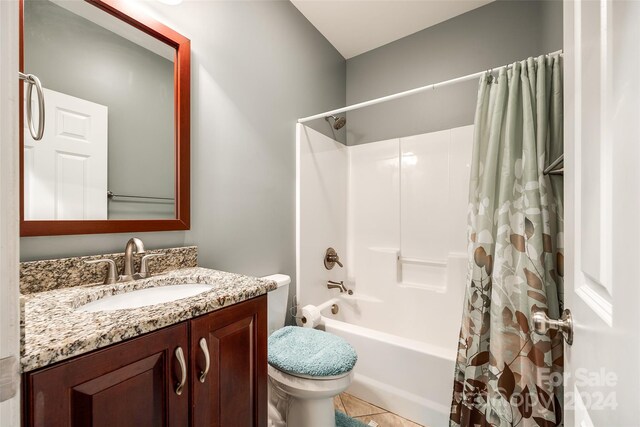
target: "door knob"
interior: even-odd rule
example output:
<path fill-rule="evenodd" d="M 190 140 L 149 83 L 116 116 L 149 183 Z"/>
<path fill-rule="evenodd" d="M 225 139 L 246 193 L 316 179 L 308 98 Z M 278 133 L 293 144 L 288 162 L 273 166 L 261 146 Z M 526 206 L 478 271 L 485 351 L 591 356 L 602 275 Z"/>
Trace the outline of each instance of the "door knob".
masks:
<path fill-rule="evenodd" d="M 538 311 L 533 314 L 532 318 L 535 332 L 542 335 L 546 334 L 550 330 L 557 330 L 564 335 L 563 336 L 568 345 L 572 345 L 573 341 L 573 324 L 572 315 L 569 309 L 565 309 L 562 314 L 561 318 L 557 320 L 550 319 L 544 311 Z"/>

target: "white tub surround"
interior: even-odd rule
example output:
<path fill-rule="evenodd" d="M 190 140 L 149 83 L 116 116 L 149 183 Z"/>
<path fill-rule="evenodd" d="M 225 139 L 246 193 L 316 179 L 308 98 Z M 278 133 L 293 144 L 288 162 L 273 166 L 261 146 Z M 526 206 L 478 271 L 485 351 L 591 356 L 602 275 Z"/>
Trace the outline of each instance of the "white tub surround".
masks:
<path fill-rule="evenodd" d="M 348 147 L 298 124 L 297 237 L 297 301 L 299 308 L 308 305 L 319 306 L 333 298 L 337 299 L 338 312 L 334 315 L 329 307 L 322 309 L 320 327 L 345 339 L 356 348 L 359 356 L 353 384 L 347 392 L 424 425 L 444 425 L 448 421 L 451 393 L 451 383 L 459 331 L 467 262 L 466 235 L 467 200 L 473 131 L 472 126 Z M 345 266 L 326 271 L 322 261 L 325 249 L 330 246 L 336 248 Z M 353 295 L 326 288 L 327 280 L 343 281 Z"/>

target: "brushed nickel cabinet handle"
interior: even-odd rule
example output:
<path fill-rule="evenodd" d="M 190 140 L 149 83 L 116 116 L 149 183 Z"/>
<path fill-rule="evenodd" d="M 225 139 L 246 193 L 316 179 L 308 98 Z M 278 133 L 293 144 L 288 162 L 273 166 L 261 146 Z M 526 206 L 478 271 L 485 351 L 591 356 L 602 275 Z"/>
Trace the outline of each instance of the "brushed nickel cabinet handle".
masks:
<path fill-rule="evenodd" d="M 185 384 L 187 379 L 187 373 L 186 364 L 183 351 L 181 347 L 178 347 L 175 351 L 175 355 L 179 363 L 181 370 L 181 376 L 182 374 L 181 380 L 177 385 L 175 391 L 176 395 L 181 395 Z"/>
<path fill-rule="evenodd" d="M 200 338 L 199 343 L 200 347 L 204 355 L 205 359 L 205 368 L 204 370 L 200 372 L 199 381 L 202 383 L 204 383 L 210 368 L 210 356 L 207 343 L 205 338 Z"/>

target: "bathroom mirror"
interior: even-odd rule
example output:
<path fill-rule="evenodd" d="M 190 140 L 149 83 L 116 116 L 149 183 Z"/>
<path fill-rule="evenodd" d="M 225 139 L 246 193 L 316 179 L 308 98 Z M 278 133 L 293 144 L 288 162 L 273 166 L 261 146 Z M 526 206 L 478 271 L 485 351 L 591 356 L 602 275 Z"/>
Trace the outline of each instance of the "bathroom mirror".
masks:
<path fill-rule="evenodd" d="M 33 139 L 24 120 L 24 107 L 21 113 L 21 235 L 26 236 L 176 230 L 189 229 L 189 169 L 190 41 L 178 33 L 148 17 L 135 2 L 116 0 L 21 0 L 20 53 L 21 71 L 38 77 L 42 84 L 45 102 L 44 137 L 38 141 Z M 25 87 L 21 86 L 22 103 L 26 108 Z M 37 111 L 35 95 L 31 101 L 33 111 Z"/>

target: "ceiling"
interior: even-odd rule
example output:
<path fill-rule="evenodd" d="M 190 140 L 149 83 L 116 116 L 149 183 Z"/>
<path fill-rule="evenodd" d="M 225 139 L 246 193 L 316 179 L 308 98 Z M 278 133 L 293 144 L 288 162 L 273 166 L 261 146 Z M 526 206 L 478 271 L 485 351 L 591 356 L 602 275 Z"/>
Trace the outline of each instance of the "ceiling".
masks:
<path fill-rule="evenodd" d="M 291 0 L 294 5 L 328 40 L 344 57 L 348 59 L 459 15 L 489 3 L 494 0 Z"/>
<path fill-rule="evenodd" d="M 105 29 L 167 59 L 173 63 L 176 53 L 175 48 L 136 28 L 87 2 L 62 0 L 51 0 L 51 2 L 59 6 L 80 17 L 84 18 Z"/>

